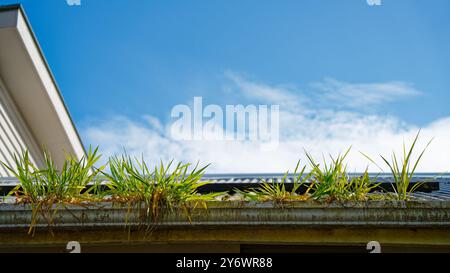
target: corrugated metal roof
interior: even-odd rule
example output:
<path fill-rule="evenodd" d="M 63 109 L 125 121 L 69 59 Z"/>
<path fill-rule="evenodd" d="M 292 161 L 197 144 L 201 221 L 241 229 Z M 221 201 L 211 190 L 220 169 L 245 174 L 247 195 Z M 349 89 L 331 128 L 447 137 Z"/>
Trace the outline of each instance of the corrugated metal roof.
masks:
<path fill-rule="evenodd" d="M 199 193 L 215 192 L 213 191 L 219 192 L 224 191 L 231 192 L 235 189 L 243 190 L 258 187 L 262 180 L 280 182 L 282 180 L 283 174 L 207 174 L 201 179 L 204 181 L 210 181 L 211 183 L 199 188 Z M 413 183 L 427 181 L 412 195 L 414 199 L 421 201 L 450 201 L 450 176 L 446 175 L 430 174 L 419 174 L 413 178 Z M 0 178 L 0 196 L 5 195 L 17 185 L 20 183 L 16 178 Z M 370 177 L 377 177 L 377 181 L 381 183 L 380 187 L 386 191 L 393 191 L 392 183 L 394 181 L 391 175 L 387 174 L 375 174 Z M 288 176 L 285 182 L 286 188 L 289 191 L 293 185 L 293 176 Z M 362 174 L 354 173 L 349 176 L 358 176 Z"/>

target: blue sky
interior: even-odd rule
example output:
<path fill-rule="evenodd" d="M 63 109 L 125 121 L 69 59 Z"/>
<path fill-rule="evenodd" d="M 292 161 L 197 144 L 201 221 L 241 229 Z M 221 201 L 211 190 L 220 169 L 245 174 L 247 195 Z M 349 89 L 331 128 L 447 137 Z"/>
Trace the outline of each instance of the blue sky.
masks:
<path fill-rule="evenodd" d="M 295 0 L 291 1 L 257 0 L 234 1 L 216 0 L 191 1 L 115 0 L 81 0 L 81 6 L 68 6 L 65 0 L 32 0 L 14 1 L 0 0 L 0 4 L 22 3 L 62 92 L 71 114 L 86 143 L 96 141 L 89 134 L 90 127 L 111 123 L 116 118 L 135 124 L 144 124 L 143 117 L 151 116 L 163 124 L 168 122 L 171 109 L 176 104 L 190 102 L 194 96 L 203 96 L 204 102 L 222 105 L 228 103 L 256 103 L 254 97 L 237 95 L 229 90 L 237 86 L 236 81 L 253 83 L 305 97 L 315 96 L 314 103 L 324 109 L 366 116 L 373 115 L 407 124 L 408 128 L 422 128 L 450 116 L 450 13 L 450 0 L 423 1 L 417 0 L 382 0 L 382 6 L 368 6 L 365 0 Z M 332 96 L 325 99 L 315 95 L 324 84 L 333 90 L 341 86 L 344 90 L 358 88 L 364 91 L 368 88 L 379 93 L 384 88 L 383 84 L 399 84 L 394 87 L 407 90 L 400 95 L 385 99 L 376 95 L 383 103 L 355 104 L 347 105 Z M 363 97 L 352 94 L 349 98 L 357 102 Z M 392 130 L 394 135 L 399 132 L 398 126 Z"/>

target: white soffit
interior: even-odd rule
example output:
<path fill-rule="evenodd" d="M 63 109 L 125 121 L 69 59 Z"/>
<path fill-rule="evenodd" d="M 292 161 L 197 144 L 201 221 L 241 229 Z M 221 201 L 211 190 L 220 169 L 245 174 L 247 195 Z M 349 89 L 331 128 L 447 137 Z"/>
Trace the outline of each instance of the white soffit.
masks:
<path fill-rule="evenodd" d="M 65 157 L 65 153 L 69 153 L 81 159 L 85 152 L 81 141 L 68 112 L 58 88 L 25 15 L 21 7 L 17 6 L 0 7 L 0 75 L 10 95 L 36 142 L 39 146 L 44 147 L 51 153 L 56 162 L 61 162 Z"/>

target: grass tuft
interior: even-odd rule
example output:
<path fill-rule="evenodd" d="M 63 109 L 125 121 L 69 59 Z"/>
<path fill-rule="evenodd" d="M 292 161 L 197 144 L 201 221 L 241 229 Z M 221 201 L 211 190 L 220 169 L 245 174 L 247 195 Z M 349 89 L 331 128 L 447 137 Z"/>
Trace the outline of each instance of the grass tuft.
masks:
<path fill-rule="evenodd" d="M 200 204 L 206 208 L 205 201 L 212 200 L 223 193 L 198 194 L 198 188 L 211 182 L 206 181 L 200 181 L 206 169 L 209 165 L 199 168 L 198 164 L 190 171 L 191 164 L 185 164 L 179 163 L 173 166 L 173 161 L 166 165 L 161 162 L 159 166 L 150 169 L 144 160 L 133 159 L 128 156 L 127 155 L 111 157 L 109 161 L 110 170 L 110 174 L 104 173 L 108 180 L 107 187 L 113 201 L 127 203 L 131 206 L 139 211 L 139 222 L 146 224 L 148 230 L 162 220 L 166 214 L 180 208 L 190 217 L 189 210 L 194 207 Z"/>
<path fill-rule="evenodd" d="M 60 204 L 69 203 L 76 203 L 91 198 L 89 191 L 85 191 L 88 183 L 105 167 L 103 166 L 98 169 L 94 169 L 94 165 L 99 159 L 98 148 L 93 150 L 89 148 L 88 154 L 78 160 L 68 154 L 60 170 L 46 150 L 44 153 L 45 168 L 39 169 L 30 159 L 28 151 L 24 151 L 21 156 L 14 156 L 14 160 L 15 166 L 10 166 L 2 162 L 2 164 L 21 182 L 8 194 L 17 196 L 17 202 L 30 204 L 33 210 L 32 217 L 32 224 L 30 225 L 29 232 L 34 234 L 36 224 L 39 216 L 44 217 L 51 228 L 53 222 L 53 218 Z"/>
<path fill-rule="evenodd" d="M 309 190 L 308 188 L 304 194 L 298 194 L 297 192 L 300 187 L 310 178 L 310 174 L 304 176 L 306 166 L 305 165 L 299 173 L 298 171 L 300 163 L 299 160 L 293 173 L 294 180 L 293 183 L 293 187 L 291 191 L 286 190 L 286 183 L 290 172 L 286 172 L 279 183 L 273 179 L 267 181 L 263 179 L 260 179 L 261 184 L 259 188 L 254 189 L 245 191 L 235 189 L 236 192 L 243 195 L 245 199 L 253 201 L 261 201 L 259 202 L 272 201 L 278 203 L 282 203 L 288 201 L 296 201 L 307 200 L 309 195 Z"/>
<path fill-rule="evenodd" d="M 390 162 L 385 157 L 381 155 L 382 160 L 389 168 L 394 180 L 394 184 L 395 198 L 399 200 L 408 200 L 413 192 L 424 183 L 424 181 L 416 183 L 412 186 L 411 182 L 417 167 L 425 152 L 431 143 L 433 139 L 430 140 L 425 147 L 421 152 L 418 157 L 414 162 L 412 159 L 412 155 L 420 134 L 420 130 L 415 137 L 411 145 L 407 151 L 404 141 L 403 144 L 403 155 L 400 159 L 393 151 Z M 362 154 L 365 156 L 371 161 L 376 164 L 368 155 Z"/>
<path fill-rule="evenodd" d="M 370 179 L 367 168 L 361 177 L 350 177 L 347 172 L 347 165 L 345 164 L 345 160 L 351 149 L 351 147 L 346 150 L 345 154 L 340 154 L 335 158 L 330 155 L 331 162 L 327 163 L 324 158 L 323 167 L 322 167 L 317 163 L 310 154 L 306 152 L 306 155 L 309 161 L 312 170 L 311 171 L 312 198 L 317 200 L 322 199 L 329 201 L 337 200 L 342 201 L 364 201 L 368 199 L 368 193 L 380 185 L 375 183 L 375 180 Z"/>

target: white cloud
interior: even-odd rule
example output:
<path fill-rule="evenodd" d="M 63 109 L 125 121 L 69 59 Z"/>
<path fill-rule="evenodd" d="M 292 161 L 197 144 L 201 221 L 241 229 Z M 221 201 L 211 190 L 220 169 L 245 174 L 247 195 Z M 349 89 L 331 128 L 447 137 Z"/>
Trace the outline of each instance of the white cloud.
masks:
<path fill-rule="evenodd" d="M 238 74 L 228 70 L 225 74 L 232 82 L 240 93 L 244 94 L 247 98 L 264 102 L 268 102 L 272 104 L 278 104 L 294 108 L 298 107 L 306 100 L 301 96 L 291 91 L 284 87 L 275 86 L 275 87 L 253 81 L 248 80 Z"/>
<path fill-rule="evenodd" d="M 285 89 L 252 82 L 236 74 L 229 74 L 230 79 L 243 94 L 266 102 L 280 105 L 280 143 L 277 149 L 272 151 L 262 151 L 259 143 L 232 141 L 178 141 L 171 138 L 169 132 L 169 124 L 162 125 L 158 119 L 147 116 L 140 121 L 118 116 L 82 129 L 82 134 L 87 144 L 100 145 L 105 156 L 121 153 L 125 147 L 129 154 L 139 155 L 143 154 L 147 161 L 156 163 L 161 159 L 165 161 L 173 159 L 191 162 L 212 163 L 209 172 L 283 172 L 294 167 L 299 158 L 305 163 L 304 148 L 319 159 L 330 154 L 335 155 L 352 145 L 352 152 L 348 158 L 348 165 L 351 171 L 363 171 L 370 162 L 358 152 L 369 154 L 381 164 L 378 155 L 390 156 L 392 149 L 400 153 L 404 139 L 408 145 L 420 128 L 405 123 L 394 117 L 364 114 L 336 109 L 300 109 L 291 105 L 303 105 L 300 95 Z M 450 116 L 433 122 L 423 127 L 417 153 L 431 137 L 435 138 L 419 166 L 419 171 L 430 172 L 450 171 Z M 349 84 L 336 81 L 325 81 L 323 85 L 337 86 L 338 93 L 344 96 L 357 98 L 364 89 L 379 90 L 372 95 L 372 99 L 391 100 L 399 96 L 417 95 L 418 91 L 407 85 L 400 83 Z M 370 170 L 375 171 L 380 170 L 372 164 Z M 331 96 L 331 89 L 327 94 Z"/>
<path fill-rule="evenodd" d="M 237 73 L 228 70 L 225 75 L 235 86 L 237 91 L 243 94 L 248 98 L 269 103 L 283 105 L 287 107 L 295 108 L 304 112 L 320 108 L 327 108 L 331 106 L 338 109 L 347 108 L 361 110 L 391 102 L 401 99 L 406 99 L 420 95 L 423 93 L 418 90 L 411 84 L 406 82 L 396 81 L 377 83 L 350 83 L 341 81 L 331 78 L 326 78 L 320 82 L 314 82 L 305 87 L 297 88 L 282 86 L 272 86 L 254 81 L 248 79 Z"/>
<path fill-rule="evenodd" d="M 336 105 L 341 105 L 353 108 L 365 108 L 369 106 L 379 105 L 384 103 L 393 101 L 402 98 L 406 98 L 422 94 L 410 84 L 403 82 L 369 83 L 348 83 L 329 78 L 328 78 L 321 82 L 311 84 L 311 87 L 316 90 L 317 94 L 315 94 L 317 99 L 315 103 L 324 100 L 328 103 L 332 102 Z"/>

